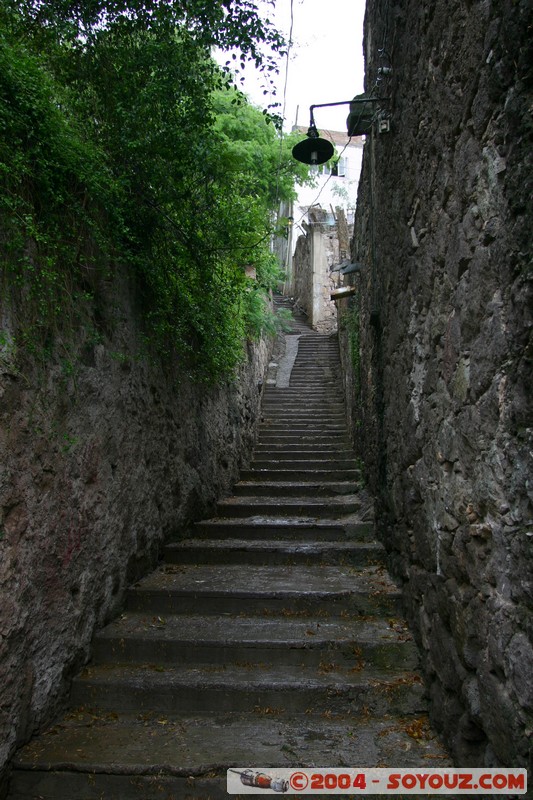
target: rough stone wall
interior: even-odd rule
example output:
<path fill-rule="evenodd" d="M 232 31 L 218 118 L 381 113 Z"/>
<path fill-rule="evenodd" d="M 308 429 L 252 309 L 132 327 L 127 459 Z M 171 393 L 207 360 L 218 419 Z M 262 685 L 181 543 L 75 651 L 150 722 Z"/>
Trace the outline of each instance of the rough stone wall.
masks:
<path fill-rule="evenodd" d="M 337 316 L 335 304 L 330 298 L 331 291 L 339 285 L 339 273 L 330 271 L 332 267 L 339 263 L 339 238 L 336 228 L 328 225 L 322 221 L 327 216 L 325 212 L 317 208 L 309 211 L 310 223 L 304 223 L 306 233 L 298 238 L 293 259 L 293 291 L 297 304 L 304 309 L 313 328 L 322 333 L 334 332 L 337 328 Z"/>
<path fill-rule="evenodd" d="M 298 305 L 303 309 L 311 320 L 312 310 L 312 282 L 309 278 L 312 273 L 312 253 L 311 238 L 307 230 L 305 235 L 300 235 L 297 240 L 293 260 L 293 282 L 292 293 Z"/>
<path fill-rule="evenodd" d="M 435 722 L 444 730 L 458 764 L 531 766 L 531 733 L 533 729 L 532 568 L 533 527 L 531 514 L 532 436 L 531 256 L 532 184 L 532 69 L 531 4 L 522 0 L 369 0 L 365 28 L 368 90 L 389 98 L 391 133 L 375 134 L 366 145 L 352 255 L 367 266 L 361 278 L 362 400 L 362 444 L 369 480 L 378 500 L 379 531 L 389 551 L 392 570 L 404 583 L 409 614 L 421 647 Z"/>
<path fill-rule="evenodd" d="M 16 745 L 24 742 L 57 711 L 71 678 L 87 660 L 93 633 L 120 610 L 126 586 L 157 563 L 160 545 L 172 535 L 181 536 L 189 521 L 209 515 L 218 496 L 230 490 L 240 463 L 245 463 L 253 446 L 260 398 L 259 388 L 269 356 L 266 343 L 249 349 L 247 362 L 241 369 L 238 381 L 210 390 L 139 354 L 142 340 L 129 285 L 113 285 L 103 303 L 108 319 L 98 318 L 99 336 L 79 330 L 77 341 L 59 345 L 50 363 L 16 360 L 10 346 L 3 344 L 0 362 L 0 522 L 0 682 L 2 698 L 0 724 L 0 771 Z M 9 311 L 3 308 L 2 329 L 10 330 Z"/>

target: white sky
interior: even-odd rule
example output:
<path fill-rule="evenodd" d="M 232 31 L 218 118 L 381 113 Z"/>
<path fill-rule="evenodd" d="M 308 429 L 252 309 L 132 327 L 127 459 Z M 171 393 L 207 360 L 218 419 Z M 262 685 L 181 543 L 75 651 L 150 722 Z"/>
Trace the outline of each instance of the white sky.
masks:
<path fill-rule="evenodd" d="M 298 106 L 298 124 L 308 126 L 310 105 L 348 100 L 363 91 L 364 67 L 362 44 L 365 0 L 293 0 L 293 45 L 289 62 L 285 118 L 285 128 L 289 131 L 295 121 Z M 315 119 L 318 130 L 346 130 L 345 121 L 349 110 L 348 105 L 315 110 Z M 287 37 L 289 33 L 291 0 L 276 0 L 274 21 Z M 256 76 L 250 70 L 243 88 L 253 102 L 262 107 L 268 103 L 268 98 L 264 96 Z M 286 61 L 282 61 L 278 81 L 277 100 L 282 103 Z M 270 8 L 268 14 L 273 15 Z"/>

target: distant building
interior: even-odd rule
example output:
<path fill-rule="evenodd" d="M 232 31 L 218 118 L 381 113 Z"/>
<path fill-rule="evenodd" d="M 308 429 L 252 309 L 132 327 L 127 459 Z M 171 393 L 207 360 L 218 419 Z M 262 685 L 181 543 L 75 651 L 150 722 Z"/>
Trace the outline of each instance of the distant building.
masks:
<path fill-rule="evenodd" d="M 339 285 L 340 277 L 339 266 L 349 261 L 350 246 L 365 137 L 348 137 L 346 133 L 321 129 L 320 136 L 329 140 L 335 145 L 336 157 L 326 164 L 311 168 L 315 175 L 314 185 L 299 187 L 297 198 L 290 203 L 284 202 L 279 210 L 279 219 L 285 222 L 285 234 L 276 236 L 273 245 L 284 274 L 283 292 L 294 298 L 300 308 L 305 311 L 313 328 L 325 332 L 336 330 L 336 305 L 330 299 L 331 291 Z M 307 133 L 307 127 L 294 127 L 304 137 Z"/>
<path fill-rule="evenodd" d="M 329 163 L 312 168 L 315 174 L 315 186 L 298 187 L 298 196 L 293 205 L 294 230 L 293 237 L 293 251 L 296 241 L 302 221 L 308 221 L 307 214 L 309 207 L 320 206 L 331 219 L 330 223 L 334 225 L 334 210 L 337 206 L 343 209 L 349 224 L 353 224 L 359 178 L 361 170 L 364 142 L 364 137 L 348 137 L 346 133 L 321 129 L 320 136 L 331 141 L 334 145 L 338 159 L 336 164 Z M 299 126 L 293 129 L 306 136 L 307 128 Z"/>

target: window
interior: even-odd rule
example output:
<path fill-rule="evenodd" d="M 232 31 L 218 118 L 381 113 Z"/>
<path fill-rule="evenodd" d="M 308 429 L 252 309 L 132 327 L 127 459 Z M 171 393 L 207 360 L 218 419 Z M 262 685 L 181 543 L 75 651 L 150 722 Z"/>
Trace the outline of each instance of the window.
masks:
<path fill-rule="evenodd" d="M 332 165 L 331 170 L 331 175 L 335 177 L 346 177 L 346 160 L 344 157 L 340 157 L 336 163 Z"/>

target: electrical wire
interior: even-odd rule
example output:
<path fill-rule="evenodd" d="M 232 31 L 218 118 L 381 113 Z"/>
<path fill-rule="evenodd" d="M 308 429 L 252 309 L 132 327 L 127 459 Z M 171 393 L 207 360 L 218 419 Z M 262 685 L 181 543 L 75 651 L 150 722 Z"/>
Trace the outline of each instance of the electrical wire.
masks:
<path fill-rule="evenodd" d="M 391 57 L 387 49 L 389 33 L 389 20 L 390 0 L 386 0 L 383 16 L 384 20 L 384 27 L 382 43 L 382 47 L 378 49 L 378 53 L 380 61 L 387 60 L 390 64 Z M 375 81 L 368 95 L 370 98 L 376 93 L 382 80 L 382 74 L 378 69 Z M 316 204 L 333 175 L 331 172 L 328 178 L 323 185 L 317 195 L 308 207 L 308 210 Z M 339 160 L 352 140 L 351 136 L 339 155 Z M 295 224 L 299 225 L 306 216 L 309 211 L 305 211 L 300 218 Z M 372 125 L 377 117 L 377 112 L 373 112 Z M 363 107 L 356 124 L 362 119 Z M 332 137 L 330 136 L 331 141 L 334 143 Z"/>
<path fill-rule="evenodd" d="M 318 193 L 312 202 L 308 207 L 308 210 L 303 213 L 299 220 L 295 224 L 299 225 L 306 216 L 309 210 L 316 204 L 322 193 L 328 184 L 332 177 L 334 177 L 332 171 L 320 189 Z M 351 142 L 352 137 L 351 135 L 338 156 L 338 159 L 342 158 L 345 151 Z"/>
<path fill-rule="evenodd" d="M 286 55 L 285 72 L 282 105 L 282 122 L 280 134 L 279 151 L 278 164 L 276 176 L 276 190 L 275 194 L 276 202 L 276 207 L 279 207 L 280 199 L 280 179 L 283 156 L 284 133 L 283 128 L 283 124 L 285 121 L 289 68 L 290 56 L 293 43 L 294 15 L 294 0 L 290 0 L 290 19 L 289 36 Z"/>
<path fill-rule="evenodd" d="M 308 209 L 312 208 L 316 204 L 322 193 L 333 176 L 331 172 L 327 179 L 324 183 L 317 195 L 312 202 L 308 207 Z M 362 105 L 360 110 L 359 115 L 353 127 L 357 127 L 363 117 L 365 107 L 366 106 Z M 340 159 L 343 155 L 346 149 L 350 144 L 352 139 L 351 135 L 348 140 L 344 146 L 338 157 Z M 295 224 L 299 225 L 305 217 L 309 211 L 305 211 L 300 218 Z M 333 144 L 334 144 L 332 137 L 329 137 Z"/>

